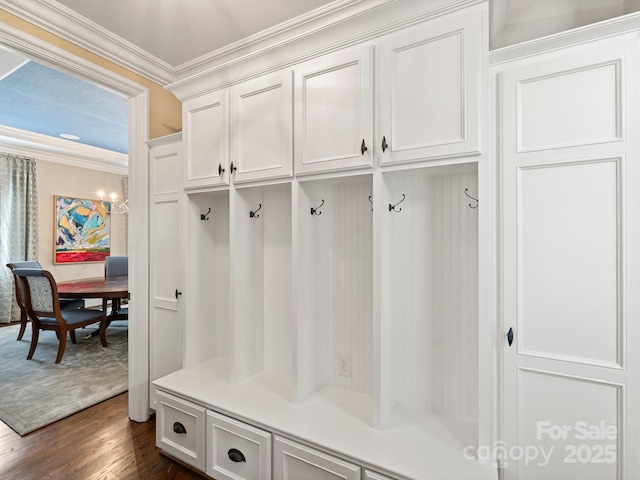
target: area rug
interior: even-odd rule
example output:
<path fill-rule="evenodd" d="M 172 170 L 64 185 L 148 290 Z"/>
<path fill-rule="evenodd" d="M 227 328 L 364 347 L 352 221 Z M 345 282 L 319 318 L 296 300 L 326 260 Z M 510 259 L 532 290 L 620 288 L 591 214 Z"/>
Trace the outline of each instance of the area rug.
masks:
<path fill-rule="evenodd" d="M 18 325 L 0 327 L 0 419 L 21 436 L 124 392 L 128 390 L 128 331 L 125 325 L 112 326 L 107 329 L 108 348 L 102 347 L 99 337 L 84 339 L 85 335 L 93 331 L 93 327 L 76 330 L 77 344 L 72 344 L 68 337 L 64 355 L 60 364 L 54 364 L 59 343 L 53 331 L 40 332 L 38 345 L 32 360 L 26 360 L 31 340 L 31 324 L 27 329 L 21 341 L 17 341 Z"/>

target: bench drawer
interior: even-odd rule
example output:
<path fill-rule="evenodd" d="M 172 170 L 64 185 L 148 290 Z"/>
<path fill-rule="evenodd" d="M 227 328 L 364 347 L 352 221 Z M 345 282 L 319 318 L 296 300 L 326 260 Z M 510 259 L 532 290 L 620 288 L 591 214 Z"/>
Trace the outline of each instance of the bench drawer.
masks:
<path fill-rule="evenodd" d="M 206 410 L 200 406 L 158 390 L 157 395 L 156 443 L 159 448 L 178 459 L 204 472 L 205 468 L 205 432 Z"/>
<path fill-rule="evenodd" d="M 207 475 L 220 480 L 271 480 L 271 434 L 265 431 L 212 411 L 207 411 Z"/>

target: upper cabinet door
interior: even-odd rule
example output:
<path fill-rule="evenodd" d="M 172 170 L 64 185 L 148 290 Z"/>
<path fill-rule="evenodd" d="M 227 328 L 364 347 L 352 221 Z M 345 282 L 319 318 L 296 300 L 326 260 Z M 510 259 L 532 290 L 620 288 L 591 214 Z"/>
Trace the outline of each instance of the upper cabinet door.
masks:
<path fill-rule="evenodd" d="M 380 43 L 379 48 L 380 119 L 378 144 L 381 164 L 427 160 L 480 153 L 481 105 L 481 89 L 485 50 L 479 16 L 462 13 L 411 28 Z"/>
<path fill-rule="evenodd" d="M 295 150 L 294 154 L 296 174 L 305 174 L 333 170 L 339 170 L 371 166 L 373 155 L 372 143 L 373 133 L 373 92 L 372 47 L 364 46 L 340 52 L 303 65 L 295 69 L 294 81 L 295 119 Z"/>
<path fill-rule="evenodd" d="M 186 152 L 186 177 L 185 188 L 204 187 L 229 184 L 229 116 L 228 93 L 224 91 L 216 92 L 185 102 L 183 106 L 183 117 L 184 143 Z"/>
<path fill-rule="evenodd" d="M 232 120 L 231 131 L 231 161 L 230 168 L 234 183 L 292 176 L 292 109 L 291 74 L 289 70 L 263 76 L 257 79 L 243 83 L 233 88 L 231 111 Z"/>

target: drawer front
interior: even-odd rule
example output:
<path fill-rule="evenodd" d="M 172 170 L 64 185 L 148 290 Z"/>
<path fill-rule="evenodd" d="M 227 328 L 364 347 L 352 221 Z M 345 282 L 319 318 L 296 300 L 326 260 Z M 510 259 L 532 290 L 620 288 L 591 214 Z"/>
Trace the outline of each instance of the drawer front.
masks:
<path fill-rule="evenodd" d="M 160 448 L 180 460 L 202 471 L 205 471 L 205 434 L 206 410 L 200 406 L 171 395 L 159 390 L 157 394 L 156 445 Z"/>
<path fill-rule="evenodd" d="M 393 480 L 392 478 L 369 470 L 365 470 L 365 474 L 364 479 L 367 480 Z"/>
<path fill-rule="evenodd" d="M 207 411 L 207 467 L 206 474 L 219 480 L 271 480 L 271 437 L 270 433 L 212 411 Z"/>
<path fill-rule="evenodd" d="M 281 480 L 361 480 L 361 470 L 358 466 L 292 441 L 275 436 L 274 445 L 274 478 Z"/>

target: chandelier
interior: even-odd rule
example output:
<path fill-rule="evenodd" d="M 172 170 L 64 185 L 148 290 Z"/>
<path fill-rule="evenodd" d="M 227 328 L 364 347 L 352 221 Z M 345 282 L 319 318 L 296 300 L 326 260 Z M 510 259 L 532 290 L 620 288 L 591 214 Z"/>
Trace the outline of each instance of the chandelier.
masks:
<path fill-rule="evenodd" d="M 112 192 L 110 195 L 110 202 L 111 208 L 106 210 L 110 214 L 119 215 L 123 215 L 128 213 L 128 199 L 123 202 L 118 201 L 116 192 Z M 105 193 L 103 190 L 99 190 L 97 193 L 99 197 L 102 204 L 104 205 L 104 197 Z"/>

